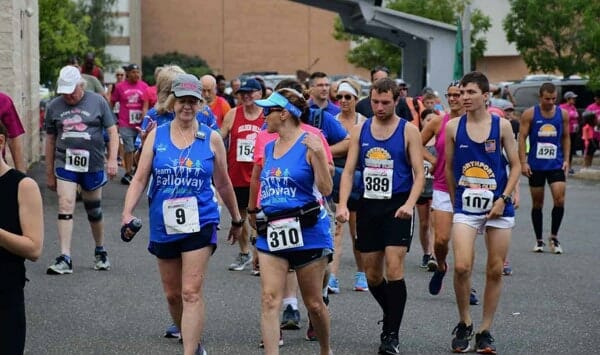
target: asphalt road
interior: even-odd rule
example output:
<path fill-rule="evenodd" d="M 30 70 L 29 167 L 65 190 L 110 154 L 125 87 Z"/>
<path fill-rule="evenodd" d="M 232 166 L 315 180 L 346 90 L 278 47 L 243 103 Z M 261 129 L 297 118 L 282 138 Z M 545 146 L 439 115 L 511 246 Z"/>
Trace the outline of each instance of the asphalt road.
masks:
<path fill-rule="evenodd" d="M 170 321 L 154 257 L 146 251 L 147 237 L 147 204 L 143 200 L 136 212 L 146 226 L 130 244 L 122 243 L 118 235 L 122 203 L 127 188 L 114 180 L 105 187 L 103 204 L 106 227 L 106 246 L 112 265 L 111 272 L 93 271 L 93 243 L 83 206 L 79 203 L 74 217 L 75 223 L 72 247 L 74 274 L 62 276 L 48 276 L 45 272 L 59 252 L 56 230 L 57 201 L 55 193 L 45 189 L 43 164 L 33 166 L 31 173 L 41 185 L 45 208 L 45 242 L 43 254 L 37 263 L 27 263 L 29 283 L 26 287 L 28 327 L 26 354 L 180 354 L 183 348 L 176 340 L 162 338 L 163 332 Z M 598 262 L 600 213 L 597 207 L 600 200 L 600 182 L 571 179 L 568 183 L 565 216 L 561 230 L 561 239 L 565 253 L 561 255 L 531 253 L 534 239 L 529 219 L 530 203 L 526 180 L 521 178 L 522 204 L 518 214 L 510 254 L 515 275 L 505 278 L 503 293 L 492 331 L 500 354 L 578 354 L 597 353 L 595 342 L 600 335 L 600 278 L 595 268 Z M 219 233 L 219 246 L 211 261 L 204 289 L 206 305 L 205 346 L 209 354 L 259 354 L 260 280 L 248 271 L 232 272 L 227 270 L 239 249 L 226 243 L 226 230 Z M 408 299 L 400 334 L 401 349 L 404 354 L 444 354 L 450 352 L 451 332 L 458 320 L 450 272 L 439 297 L 428 295 L 427 287 L 431 274 L 418 267 L 422 253 L 416 236 L 406 262 L 406 276 Z M 351 290 L 354 271 L 349 241 L 346 237 L 339 276 L 342 290 L 340 294 L 331 296 L 332 347 L 336 354 L 376 354 L 379 341 L 380 326 L 376 323 L 382 315 L 370 293 L 359 293 Z M 302 340 L 306 327 L 306 310 L 302 307 L 302 330 L 284 332 L 285 345 L 281 349 L 281 354 L 318 354 L 318 344 Z M 481 295 L 484 281 L 485 246 L 481 237 L 477 241 L 478 252 L 474 273 L 474 285 Z M 544 236 L 549 234 L 551 201 L 547 195 L 544 213 Z M 480 323 L 482 306 L 474 306 L 472 310 L 475 326 Z M 222 225 L 229 225 L 229 216 L 225 211 Z"/>

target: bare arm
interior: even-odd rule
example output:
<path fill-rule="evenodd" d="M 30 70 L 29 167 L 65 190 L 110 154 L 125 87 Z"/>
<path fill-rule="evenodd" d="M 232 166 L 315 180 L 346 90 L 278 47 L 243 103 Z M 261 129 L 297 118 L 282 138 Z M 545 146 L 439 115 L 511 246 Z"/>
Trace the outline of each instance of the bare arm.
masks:
<path fill-rule="evenodd" d="M 510 196 L 515 190 L 519 180 L 520 164 L 516 144 L 510 123 L 506 120 L 500 120 L 501 128 L 501 142 L 509 162 L 510 169 L 507 183 L 504 190 L 502 192 L 503 195 Z M 504 199 L 498 198 L 494 203 L 487 217 L 489 219 L 493 219 L 502 216 L 505 206 Z"/>
<path fill-rule="evenodd" d="M 349 220 L 349 212 L 347 207 L 347 203 L 352 189 L 354 177 L 354 172 L 355 172 L 359 156 L 360 147 L 359 143 L 360 133 L 364 122 L 354 126 L 350 132 L 349 148 L 344 169 L 341 176 L 340 181 L 339 201 L 336 214 L 336 219 L 343 223 Z"/>
<path fill-rule="evenodd" d="M 16 169 L 24 173 L 28 172 L 27 171 L 26 165 L 23 152 L 23 139 L 24 135 L 20 135 L 13 138 L 8 138 L 8 144 L 11 155 Z"/>
<path fill-rule="evenodd" d="M 128 223 L 133 217 L 133 212 L 138 203 L 143 192 L 147 185 L 151 172 L 154 155 L 153 148 L 156 135 L 156 130 L 149 133 L 145 143 L 142 148 L 142 152 L 139 159 L 135 175 L 134 176 L 127 191 L 124 203 L 122 215 L 122 224 Z"/>
<path fill-rule="evenodd" d="M 260 174 L 262 170 L 262 166 L 256 162 L 253 166 L 252 174 L 251 174 L 249 190 L 249 195 L 248 210 L 256 210 L 258 203 L 257 204 L 260 182 Z M 256 228 L 256 213 L 248 213 L 248 217 L 251 227 Z"/>
<path fill-rule="evenodd" d="M 332 177 L 329 170 L 329 166 L 322 142 L 319 137 L 312 133 L 307 133 L 302 143 L 307 146 L 308 150 L 307 157 L 314 171 L 315 183 L 319 191 L 326 196 L 331 194 L 333 187 Z"/>
<path fill-rule="evenodd" d="M 455 136 L 459 118 L 457 118 L 449 121 L 446 126 L 445 133 L 445 173 L 447 184 L 448 189 L 452 204 L 454 204 L 454 197 L 456 189 L 456 183 L 453 170 L 453 164 L 455 144 Z"/>
<path fill-rule="evenodd" d="M 562 117 L 562 121 L 563 125 L 561 141 L 563 150 L 563 154 L 564 160 L 562 168 L 566 175 L 570 167 L 569 164 L 569 159 L 568 159 L 570 152 L 571 143 L 570 139 L 569 126 L 569 116 L 567 111 L 561 109 Z"/>
<path fill-rule="evenodd" d="M 426 123 L 421 132 L 422 151 L 424 159 L 431 163 L 433 165 L 432 169 L 434 168 L 437 162 L 437 158 L 430 153 L 424 146 L 439 132 L 441 126 L 442 116 L 436 115 L 435 117 Z"/>
<path fill-rule="evenodd" d="M 229 136 L 231 128 L 232 128 L 235 116 L 237 109 L 244 109 L 240 107 L 236 107 L 227 112 L 227 113 L 223 119 L 223 121 L 222 125 L 220 129 L 220 133 L 222 138 L 225 139 Z"/>
<path fill-rule="evenodd" d="M 520 122 L 520 126 L 518 140 L 518 154 L 521 165 L 521 171 L 523 175 L 528 177 L 531 176 L 531 170 L 528 164 L 527 159 L 526 144 L 526 140 L 530 133 L 531 124 L 533 117 L 533 108 L 529 108 L 521 114 Z"/>
<path fill-rule="evenodd" d="M 417 128 L 410 125 L 406 125 L 405 132 L 406 149 L 413 172 L 413 185 L 411 188 L 409 196 L 407 200 L 397 213 L 397 217 L 412 217 L 412 212 L 417 201 L 423 190 L 424 182 L 424 170 L 421 137 Z"/>
<path fill-rule="evenodd" d="M 119 142 L 119 137 L 116 125 L 111 126 L 106 129 L 109 137 L 108 152 L 107 172 L 110 178 L 116 176 L 118 169 L 117 157 Z"/>
<path fill-rule="evenodd" d="M 56 191 L 56 177 L 54 173 L 55 148 L 56 140 L 56 136 L 52 134 L 46 134 L 45 154 L 46 172 L 47 186 L 51 191 Z"/>
<path fill-rule="evenodd" d="M 350 140 L 348 135 L 345 139 L 331 146 L 330 147 L 333 157 L 345 157 L 347 154 Z"/>
<path fill-rule="evenodd" d="M 0 246 L 12 253 L 32 261 L 36 261 L 41 254 L 43 245 L 44 231 L 43 211 L 41 194 L 38 186 L 36 182 L 30 178 L 25 178 L 18 184 L 18 200 L 19 216 L 22 235 L 18 235 L 0 228 Z"/>

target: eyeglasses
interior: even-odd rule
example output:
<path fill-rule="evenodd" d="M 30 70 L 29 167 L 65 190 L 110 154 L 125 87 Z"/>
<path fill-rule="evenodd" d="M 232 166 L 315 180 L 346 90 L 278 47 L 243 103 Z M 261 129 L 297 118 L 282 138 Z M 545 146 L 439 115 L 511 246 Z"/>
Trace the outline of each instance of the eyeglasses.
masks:
<path fill-rule="evenodd" d="M 279 112 L 283 111 L 283 108 L 277 107 L 264 107 L 263 110 L 263 114 L 265 117 L 269 115 L 270 113 L 275 112 Z"/>
<path fill-rule="evenodd" d="M 446 93 L 445 96 L 447 98 L 456 98 L 454 99 L 460 98 L 461 94 L 459 93 Z"/>
<path fill-rule="evenodd" d="M 176 101 L 178 104 L 185 105 L 195 106 L 200 104 L 201 100 L 195 99 L 197 98 L 193 98 L 189 97 L 191 98 L 177 98 Z"/>
<path fill-rule="evenodd" d="M 399 90 L 403 91 L 407 91 L 409 89 L 406 87 L 399 87 Z"/>
<path fill-rule="evenodd" d="M 342 98 L 346 100 L 347 101 L 349 101 L 353 99 L 353 96 L 349 94 L 344 94 L 346 95 L 336 95 L 336 99 L 339 100 L 343 99 Z"/>

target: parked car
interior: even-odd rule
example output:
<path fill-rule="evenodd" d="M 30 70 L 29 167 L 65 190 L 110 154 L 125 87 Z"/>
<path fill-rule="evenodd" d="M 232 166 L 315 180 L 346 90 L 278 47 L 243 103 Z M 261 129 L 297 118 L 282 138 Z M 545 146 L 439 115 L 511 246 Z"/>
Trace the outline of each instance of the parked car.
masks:
<path fill-rule="evenodd" d="M 576 102 L 577 111 L 583 112 L 586 107 L 593 102 L 594 92 L 587 87 L 587 79 L 556 79 L 552 80 L 524 80 L 520 82 L 509 85 L 509 89 L 516 102 L 515 111 L 522 112 L 526 109 L 539 103 L 539 89 L 544 82 L 552 82 L 557 88 L 557 104 L 562 103 L 564 93 L 571 91 L 578 95 Z"/>

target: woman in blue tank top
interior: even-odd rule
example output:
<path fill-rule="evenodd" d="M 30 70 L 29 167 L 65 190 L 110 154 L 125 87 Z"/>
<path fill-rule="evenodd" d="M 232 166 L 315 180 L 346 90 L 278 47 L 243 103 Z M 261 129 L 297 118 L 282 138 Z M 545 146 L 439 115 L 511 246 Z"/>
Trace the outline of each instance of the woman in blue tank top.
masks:
<path fill-rule="evenodd" d="M 321 204 L 322 196 L 331 194 L 333 185 L 323 144 L 317 136 L 300 129 L 301 116 L 309 114 L 308 105 L 300 93 L 292 89 L 281 89 L 264 100 L 257 100 L 255 104 L 263 108 L 268 131 L 280 134 L 277 140 L 266 144 L 260 180 L 260 205 L 263 209 L 257 216 L 258 238 L 256 244 L 259 253 L 262 287 L 262 336 L 266 353 L 274 352 L 278 349 L 279 333 L 279 315 L 287 271 L 291 268 L 295 269 L 303 299 L 321 344 L 321 353 L 329 353 L 329 314 L 322 298 L 322 283 L 327 265 L 332 256 L 332 240 L 329 228 L 330 224 L 328 216 Z"/>
<path fill-rule="evenodd" d="M 168 280 L 162 279 L 166 297 L 170 300 L 169 309 L 176 326 L 180 328 L 185 353 L 196 352 L 203 355 L 204 349 L 200 343 L 204 315 L 203 311 L 202 287 L 209 258 L 216 248 L 216 227 L 219 222 L 219 212 L 212 181 L 233 218 L 228 240 L 234 242 L 239 237 L 244 222 L 238 212 L 236 199 L 226 169 L 226 154 L 220 135 L 206 126 L 197 122 L 196 115 L 201 106 L 201 84 L 197 78 L 188 74 L 178 74 L 172 82 L 172 92 L 167 101 L 167 107 L 176 114 L 173 120 L 152 131 L 145 142 L 135 176 L 127 192 L 122 215 L 122 224 L 127 226 L 133 219 L 133 211 L 149 181 L 148 195 L 150 208 L 150 240 L 148 249 L 157 259 L 161 275 L 171 275 Z M 181 289 L 187 290 L 191 297 L 182 298 Z M 188 284 L 181 284 L 183 279 Z"/>

